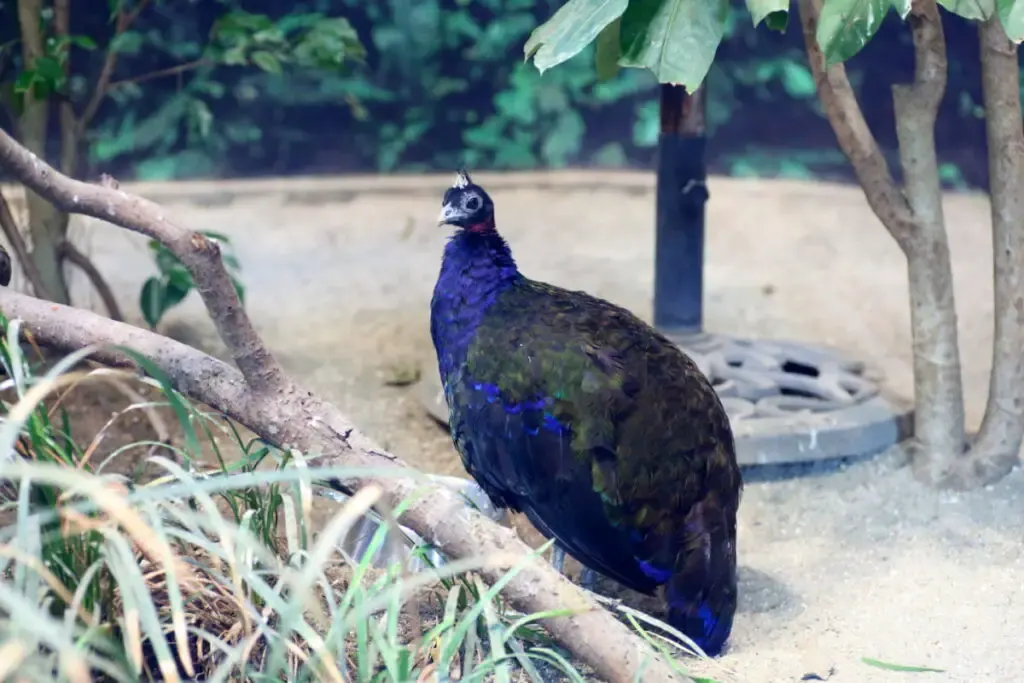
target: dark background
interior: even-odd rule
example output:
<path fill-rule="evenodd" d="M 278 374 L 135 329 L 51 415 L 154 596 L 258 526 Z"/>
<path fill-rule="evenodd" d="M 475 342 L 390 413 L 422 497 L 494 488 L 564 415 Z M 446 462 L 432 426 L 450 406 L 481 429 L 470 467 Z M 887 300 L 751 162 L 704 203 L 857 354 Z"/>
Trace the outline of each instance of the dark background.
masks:
<path fill-rule="evenodd" d="M 522 47 L 531 30 L 561 6 L 561 0 L 313 0 L 295 3 L 259 0 L 235 5 L 279 18 L 294 12 L 317 11 L 350 19 L 367 49 L 366 64 L 352 64 L 340 73 L 313 72 L 270 74 L 251 67 L 203 68 L 116 88 L 99 113 L 88 142 L 85 175 L 107 172 L 123 179 L 212 178 L 305 174 L 448 171 L 460 165 L 480 170 L 580 167 L 652 168 L 657 129 L 657 88 L 649 72 L 629 69 L 610 82 L 595 83 L 592 49 L 542 75 L 523 61 Z M 736 2 L 709 81 L 710 164 L 712 173 L 746 176 L 853 179 L 820 108 L 806 62 L 795 6 L 785 35 L 755 28 L 742 4 Z M 976 30 L 968 21 L 943 13 L 950 60 L 949 82 L 937 132 L 942 176 L 948 187 L 985 187 L 987 180 Z M 199 58 L 212 24 L 232 4 L 213 0 L 161 2 L 143 12 L 122 52 L 115 80 L 130 79 Z M 909 33 L 897 15 L 890 13 L 876 38 L 847 65 L 866 117 L 897 171 L 890 84 L 911 79 L 913 59 Z M 92 36 L 102 48 L 112 31 L 104 2 L 72 3 L 72 32 Z M 103 51 L 74 51 L 71 98 L 85 98 L 88 80 L 98 72 Z M 14 2 L 0 0 L 0 45 L 18 38 Z M 15 57 L 0 76 L 8 83 L 19 68 Z M 81 11 L 86 4 L 96 4 L 97 14 Z"/>

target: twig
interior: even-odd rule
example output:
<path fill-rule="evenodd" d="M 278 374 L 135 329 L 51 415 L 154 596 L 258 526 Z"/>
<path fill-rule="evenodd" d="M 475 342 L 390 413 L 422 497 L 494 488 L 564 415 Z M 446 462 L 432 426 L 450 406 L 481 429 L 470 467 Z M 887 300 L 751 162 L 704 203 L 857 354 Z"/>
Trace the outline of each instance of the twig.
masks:
<path fill-rule="evenodd" d="M 130 84 L 137 84 L 169 76 L 176 75 L 211 64 L 211 60 L 205 58 L 201 58 L 192 61 L 169 67 L 144 74 L 119 80 L 111 83 L 108 89 L 112 89 Z"/>
<path fill-rule="evenodd" d="M 124 317 L 114 294 L 106 280 L 89 258 L 66 239 L 58 248 L 58 258 L 70 262 L 81 270 L 87 277 L 101 298 L 110 318 L 117 321 L 123 321 Z"/>
<path fill-rule="evenodd" d="M 36 296 L 49 299 L 50 295 L 44 283 L 43 278 L 29 252 L 6 198 L 0 189 L 0 226 L 15 255 L 31 285 Z"/>
<path fill-rule="evenodd" d="M 1024 282 L 1022 263 L 1024 256 L 1024 134 L 1020 96 L 1017 47 L 1007 36 L 997 15 L 979 25 L 983 94 L 987 138 L 994 267 L 994 319 L 995 327 L 988 399 L 979 435 L 954 485 L 963 488 L 998 480 L 1019 462 L 1019 452 L 1024 432 L 1024 361 L 1021 351 L 1024 346 L 1024 303 L 1021 298 Z"/>
<path fill-rule="evenodd" d="M 826 67 L 824 54 L 817 42 L 816 35 L 823 0 L 797 0 L 809 62 L 821 102 L 841 148 L 850 161 L 871 207 L 905 252 L 915 229 L 914 219 L 910 208 L 892 176 L 887 163 L 861 111 L 843 65 L 837 64 Z"/>
<path fill-rule="evenodd" d="M 113 75 L 117 64 L 118 54 L 113 48 L 114 41 L 131 27 L 151 0 L 140 0 L 131 12 L 120 11 L 117 18 L 113 37 L 105 55 L 105 59 L 91 97 L 77 121 L 77 129 L 80 137 L 91 122 L 109 91 Z"/>
<path fill-rule="evenodd" d="M 22 319 L 37 340 L 64 351 L 93 344 L 126 346 L 148 357 L 166 373 L 177 390 L 247 426 L 270 444 L 302 450 L 327 467 L 349 467 L 374 474 L 352 474 L 339 482 L 350 491 L 370 485 L 380 486 L 392 508 L 414 499 L 398 520 L 453 558 L 511 554 L 526 557 L 531 551 L 510 528 L 502 527 L 466 506 L 461 496 L 446 486 L 430 482 L 357 430 L 340 411 L 289 380 L 264 347 L 240 305 L 215 244 L 195 232 L 172 224 L 159 206 L 116 189 L 88 185 L 60 175 L 0 131 L 0 164 L 12 172 L 19 180 L 64 209 L 99 217 L 164 242 L 191 272 L 223 339 L 239 364 L 240 371 L 195 349 L 157 334 L 83 310 L 52 304 L 0 287 L 0 309 L 9 319 Z M 648 681 L 686 681 L 644 642 L 540 558 L 536 558 L 508 582 L 503 592 L 515 608 L 527 614 L 572 609 L 573 614 L 543 620 L 551 634 L 610 683 L 633 681 L 642 668 Z M 131 363 L 110 348 L 96 358 L 119 366 Z M 480 572 L 492 585 L 505 573 L 496 567 L 486 567 Z"/>

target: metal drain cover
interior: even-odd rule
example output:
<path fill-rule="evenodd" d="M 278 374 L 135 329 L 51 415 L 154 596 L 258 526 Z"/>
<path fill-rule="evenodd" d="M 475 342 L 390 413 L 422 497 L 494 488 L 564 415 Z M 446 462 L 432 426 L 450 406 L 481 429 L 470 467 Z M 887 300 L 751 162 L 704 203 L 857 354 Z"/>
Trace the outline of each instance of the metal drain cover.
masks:
<path fill-rule="evenodd" d="M 911 409 L 884 398 L 878 386 L 879 373 L 833 349 L 824 346 L 785 341 L 753 340 L 710 334 L 670 337 L 692 358 L 711 381 L 730 416 L 736 442 L 738 461 L 743 465 L 794 463 L 875 454 L 908 437 Z M 448 411 L 436 369 L 427 371 L 418 386 L 421 401 L 431 416 L 447 427 Z"/>

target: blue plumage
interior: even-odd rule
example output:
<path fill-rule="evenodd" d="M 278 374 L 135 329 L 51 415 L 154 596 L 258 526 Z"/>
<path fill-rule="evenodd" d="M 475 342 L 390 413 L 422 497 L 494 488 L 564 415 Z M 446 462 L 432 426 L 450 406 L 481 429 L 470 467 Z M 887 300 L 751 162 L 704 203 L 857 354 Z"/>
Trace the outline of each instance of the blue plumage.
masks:
<path fill-rule="evenodd" d="M 495 230 L 493 202 L 463 172 L 445 196 L 440 221 L 458 228 L 446 247 L 431 306 L 431 331 L 449 411 L 452 437 L 467 469 L 496 504 L 524 513 L 534 526 L 585 565 L 639 592 L 650 593 L 665 585 L 669 621 L 711 654 L 719 652 L 729 635 L 736 604 L 736 515 L 742 486 L 728 418 L 708 381 L 677 347 L 627 311 L 582 292 L 572 292 L 525 278 L 518 270 L 506 242 Z"/>

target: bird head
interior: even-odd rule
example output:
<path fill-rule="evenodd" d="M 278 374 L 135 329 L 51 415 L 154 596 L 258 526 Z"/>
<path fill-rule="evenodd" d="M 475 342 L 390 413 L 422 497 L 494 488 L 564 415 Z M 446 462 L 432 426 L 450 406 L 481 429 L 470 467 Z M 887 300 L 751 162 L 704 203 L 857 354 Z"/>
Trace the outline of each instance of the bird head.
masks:
<path fill-rule="evenodd" d="M 438 218 L 438 225 L 453 225 L 474 232 L 485 232 L 494 228 L 494 205 L 488 194 L 479 186 L 474 184 L 465 170 L 461 170 L 457 173 L 454 184 L 445 192 L 442 203 L 442 208 Z"/>

